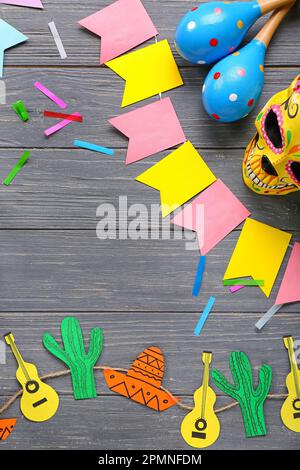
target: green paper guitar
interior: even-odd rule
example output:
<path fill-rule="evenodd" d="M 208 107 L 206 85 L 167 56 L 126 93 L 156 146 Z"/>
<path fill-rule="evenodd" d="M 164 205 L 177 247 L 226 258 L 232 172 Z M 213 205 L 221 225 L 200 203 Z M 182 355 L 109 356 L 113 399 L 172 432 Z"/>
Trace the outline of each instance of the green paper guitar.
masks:
<path fill-rule="evenodd" d="M 90 335 L 90 346 L 87 354 L 85 350 L 83 337 L 79 321 L 73 317 L 67 317 L 62 320 L 61 327 L 61 334 L 64 346 L 63 350 L 49 333 L 45 333 L 43 337 L 43 344 L 48 351 L 66 364 L 70 368 L 74 395 L 74 399 L 87 399 L 96 397 L 96 389 L 93 368 L 99 357 L 102 351 L 103 343 L 103 336 L 101 328 L 92 329 Z"/>
<path fill-rule="evenodd" d="M 254 388 L 252 370 L 251 365 L 247 356 L 244 352 L 232 352 L 230 358 L 230 368 L 234 381 L 234 385 L 228 382 L 226 378 L 216 369 L 212 369 L 212 378 L 214 383 L 225 393 L 235 399 L 239 403 L 243 417 L 246 434 L 247 437 L 261 436 L 266 435 L 266 428 L 265 424 L 263 406 L 271 385 L 272 379 L 272 370 L 270 366 L 265 364 L 260 367 L 259 374 L 259 382 L 255 390 Z"/>

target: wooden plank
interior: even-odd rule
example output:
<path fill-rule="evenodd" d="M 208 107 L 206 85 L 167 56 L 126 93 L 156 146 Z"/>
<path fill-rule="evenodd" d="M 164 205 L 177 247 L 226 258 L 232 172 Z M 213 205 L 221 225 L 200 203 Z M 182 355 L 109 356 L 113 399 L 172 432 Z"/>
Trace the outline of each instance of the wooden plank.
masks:
<path fill-rule="evenodd" d="M 111 0 L 90 0 L 86 2 L 74 2 L 71 9 L 69 0 L 47 0 L 44 11 L 17 8 L 13 6 L 0 5 L 0 13 L 2 18 L 11 23 L 30 38 L 27 43 L 11 50 L 6 54 L 6 64 L 10 66 L 17 65 L 76 65 L 99 66 L 99 39 L 79 26 L 78 21 L 111 3 Z M 300 48 L 300 42 L 298 32 L 299 13 L 300 9 L 298 3 L 284 22 L 273 40 L 266 57 L 266 65 L 277 65 L 298 66 L 300 57 L 298 52 Z M 173 0 L 162 0 L 158 2 L 153 0 L 143 0 L 144 4 L 160 34 L 159 39 L 167 38 L 171 45 L 177 61 L 179 65 L 186 65 L 185 61 L 178 55 L 173 44 L 176 27 L 180 19 L 195 3 L 191 1 Z M 61 35 L 68 57 L 65 61 L 61 60 L 47 25 L 50 20 L 54 20 Z M 258 32 L 266 18 L 259 20 L 248 35 L 247 40 L 252 38 Z M 150 39 L 146 44 L 152 44 Z"/>
<path fill-rule="evenodd" d="M 285 393 L 285 377 L 288 371 L 288 359 L 281 340 L 281 334 L 287 334 L 297 327 L 298 315 L 279 315 L 269 329 L 257 334 L 250 330 L 254 315 L 215 314 L 211 316 L 205 328 L 205 333 L 198 339 L 191 334 L 198 315 L 181 312 L 138 314 L 108 312 L 91 315 L 83 314 L 76 315 L 80 321 L 86 341 L 91 328 L 98 325 L 103 328 L 105 340 L 103 352 L 99 363 L 115 367 L 128 367 L 137 354 L 148 345 L 155 344 L 165 353 L 166 367 L 164 385 L 174 393 L 182 397 L 182 402 L 192 404 L 192 391 L 199 386 L 202 371 L 199 356 L 202 349 L 212 349 L 214 353 L 214 365 L 230 378 L 228 367 L 228 357 L 231 350 L 245 350 L 251 360 L 256 375 L 261 364 L 267 363 L 274 367 L 274 378 L 271 391 L 275 393 Z M 11 437 L 4 445 L 3 449 L 42 448 L 59 448 L 132 449 L 136 448 L 179 449 L 187 448 L 180 435 L 179 428 L 185 412 L 175 407 L 159 415 L 130 401 L 111 393 L 107 388 L 100 372 L 95 372 L 98 395 L 97 399 L 78 402 L 73 400 L 69 376 L 49 381 L 60 393 L 61 401 L 59 412 L 50 422 L 42 424 L 31 423 L 20 417 L 17 402 L 4 416 L 19 416 L 19 423 Z M 9 329 L 13 331 L 25 358 L 37 364 L 41 373 L 64 369 L 63 365 L 44 350 L 40 343 L 43 331 L 49 331 L 59 340 L 59 324 L 65 314 L 54 314 L 50 312 L 26 314 L 7 314 L 1 314 L 1 334 Z M 226 448 L 240 448 L 297 448 L 297 435 L 288 431 L 283 427 L 279 417 L 281 401 L 267 401 L 265 408 L 266 418 L 269 435 L 263 439 L 245 439 L 239 408 L 226 411 L 221 415 L 222 435 L 214 447 L 219 449 Z M 8 351 L 6 365 L 0 365 L 1 403 L 16 390 L 15 361 Z M 231 398 L 218 395 L 217 407 L 231 402 Z M 150 431 L 143 435 L 142 430 L 146 422 Z M 32 432 L 39 435 L 37 440 L 32 441 Z M 239 335 L 239 331 L 244 331 L 244 336 Z"/>
<path fill-rule="evenodd" d="M 279 313 L 265 329 L 258 333 L 252 327 L 258 315 L 252 312 L 230 313 L 219 312 L 216 308 L 209 318 L 199 338 L 192 333 L 200 313 L 174 312 L 157 312 L 141 313 L 119 312 L 75 313 L 81 324 L 87 349 L 89 342 L 89 331 L 96 326 L 102 327 L 104 335 L 104 348 L 98 364 L 113 367 L 129 368 L 136 356 L 148 346 L 155 345 L 163 351 L 165 358 L 165 372 L 163 384 L 173 393 L 182 397 L 191 395 L 201 381 L 202 368 L 201 355 L 202 350 L 213 350 L 213 366 L 220 369 L 230 380 L 231 376 L 228 364 L 230 351 L 241 350 L 247 352 L 256 375 L 261 364 L 268 363 L 273 368 L 274 374 L 271 393 L 285 393 L 285 378 L 289 370 L 288 356 L 282 341 L 282 335 L 294 334 L 295 343 L 300 340 L 300 334 L 296 334 L 299 319 L 297 313 Z M 36 364 L 41 375 L 60 370 L 64 370 L 66 366 L 45 350 L 41 343 L 43 335 L 46 331 L 50 332 L 57 341 L 61 344 L 60 325 L 63 318 L 69 314 L 67 309 L 60 313 L 49 312 L 21 313 L 3 312 L 0 316 L 0 336 L 12 330 L 25 360 Z M 8 346 L 6 352 L 6 364 L 0 364 L 0 395 L 7 395 L 16 391 L 19 387 L 15 377 L 16 363 Z M 72 395 L 72 390 L 70 376 L 53 379 L 51 383 L 62 394 Z M 115 395 L 107 388 L 101 371 L 96 371 L 97 394 L 102 395 Z M 190 398 L 183 398 L 183 402 L 190 403 Z M 224 395 L 219 390 L 218 395 Z"/>
<path fill-rule="evenodd" d="M 145 204 L 144 210 L 141 214 L 141 219 L 154 229 L 162 224 L 161 218 L 151 218 L 151 204 L 159 204 L 160 200 L 158 192 L 134 180 L 136 176 L 144 171 L 169 152 L 164 152 L 157 156 L 148 158 L 133 165 L 124 166 L 126 150 L 118 150 L 114 157 L 106 156 L 78 149 L 74 150 L 48 149 L 32 149 L 31 158 L 9 187 L 1 186 L 0 228 L 54 228 L 73 229 L 78 228 L 95 230 L 101 216 L 96 216 L 97 207 L 101 204 L 112 204 L 116 209 L 118 224 L 134 218 L 119 208 L 120 197 L 127 198 L 127 208 L 136 203 Z M 291 230 L 300 230 L 300 191 L 285 197 L 262 197 L 247 189 L 243 183 L 241 173 L 242 150 L 200 150 L 199 151 L 215 174 L 223 180 L 252 213 L 254 218 L 282 229 Z M 22 153 L 19 149 L 4 149 L 0 156 L 0 174 L 3 179 Z"/>
<path fill-rule="evenodd" d="M 214 310 L 221 312 L 256 312 L 255 322 L 274 302 L 284 265 L 270 299 L 266 298 L 260 289 L 248 288 L 232 296 L 223 285 L 222 278 L 238 238 L 238 232 L 233 233 L 217 246 L 208 258 L 201 295 L 199 299 L 191 296 L 199 252 L 186 250 L 185 240 L 99 240 L 94 231 L 31 230 L 2 230 L 0 234 L 1 282 L 0 287 L 1 311 L 79 311 L 185 311 L 200 312 L 210 295 L 216 296 L 217 300 Z M 299 304 L 284 307 L 284 311 L 299 312 Z M 263 259 L 263 253 L 253 255 Z"/>
<path fill-rule="evenodd" d="M 176 407 L 159 414 L 121 397 L 109 397 L 105 396 L 94 400 L 83 400 L 77 403 L 70 397 L 62 397 L 59 411 L 53 419 L 45 423 L 32 423 L 20 417 L 13 433 L 1 446 L 1 450 L 18 449 L 86 449 L 104 450 L 113 449 L 124 450 L 129 449 L 186 450 L 191 449 L 183 440 L 180 433 L 180 425 L 186 413 Z M 289 431 L 284 427 L 279 417 L 281 402 L 271 401 L 266 403 L 265 410 L 268 435 L 260 438 L 246 438 L 239 408 L 234 408 L 224 412 L 220 415 L 221 427 L 221 434 L 219 440 L 209 449 L 263 449 L 270 450 L 299 449 L 299 438 L 297 434 Z M 8 417 L 19 416 L 18 404 L 14 404 Z M 228 398 L 219 398 L 217 404 L 221 406 L 228 402 Z"/>
<path fill-rule="evenodd" d="M 116 148 L 123 148 L 127 146 L 127 139 L 107 123 L 108 118 L 146 104 L 149 100 L 121 110 L 120 105 L 123 92 L 123 80 L 107 68 L 92 69 L 72 68 L 27 68 L 19 67 L 6 70 L 5 79 L 7 91 L 7 105 L 0 105 L 0 147 L 45 148 L 72 148 L 74 139 L 80 138 Z M 181 70 L 186 85 L 169 92 L 187 137 L 196 146 L 202 149 L 207 148 L 244 148 L 255 132 L 253 122 L 258 111 L 273 94 L 288 86 L 297 73 L 298 69 L 272 69 L 266 71 L 266 82 L 262 96 L 255 111 L 248 117 L 237 123 L 217 123 L 208 116 L 202 107 L 201 100 L 201 89 L 205 73 L 197 68 L 185 68 Z M 53 125 L 54 119 L 43 118 L 43 109 L 57 110 L 57 106 L 32 86 L 37 79 L 70 104 L 68 110 L 81 112 L 84 118 L 84 123 L 73 123 L 66 128 L 47 139 L 43 133 L 44 129 Z M 10 104 L 18 99 L 22 99 L 30 111 L 30 121 L 23 124 L 11 109 Z"/>

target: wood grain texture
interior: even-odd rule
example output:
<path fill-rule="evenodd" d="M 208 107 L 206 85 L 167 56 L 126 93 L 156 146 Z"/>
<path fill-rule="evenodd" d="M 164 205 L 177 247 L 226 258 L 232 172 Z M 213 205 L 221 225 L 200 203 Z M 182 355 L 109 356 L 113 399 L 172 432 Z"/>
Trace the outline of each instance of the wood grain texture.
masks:
<path fill-rule="evenodd" d="M 154 344 L 164 351 L 166 363 L 165 386 L 191 405 L 193 390 L 199 386 L 202 372 L 201 353 L 204 348 L 214 350 L 214 365 L 229 377 L 228 358 L 231 350 L 244 350 L 250 357 L 255 373 L 263 362 L 269 363 L 274 371 L 273 393 L 284 393 L 288 361 L 281 337 L 288 333 L 299 339 L 299 304 L 285 306 L 259 334 L 254 329 L 255 322 L 273 303 L 287 260 L 287 256 L 269 300 L 257 288 L 249 288 L 232 295 L 222 285 L 222 277 L 239 235 L 240 227 L 215 248 L 209 255 L 200 298 L 192 298 L 191 293 L 199 252 L 186 250 L 185 240 L 176 239 L 182 232 L 171 227 L 171 240 L 163 239 L 164 227 L 159 219 L 153 225 L 157 239 L 117 240 L 99 240 L 96 235 L 98 205 L 104 203 L 118 205 L 119 196 L 127 196 L 128 204 L 143 203 L 148 209 L 159 202 L 159 193 L 133 180 L 136 176 L 168 153 L 163 152 L 131 166 L 124 166 L 127 140 L 107 123 L 108 118 L 143 105 L 148 101 L 120 110 L 124 82 L 104 66 L 99 67 L 99 39 L 76 24 L 79 20 L 109 4 L 111 0 L 88 0 L 84 2 L 64 0 L 44 0 L 44 11 L 0 4 L 0 16 L 28 36 L 29 41 L 5 53 L 6 105 L 0 104 L 0 179 L 4 178 L 26 148 L 31 149 L 31 158 L 10 186 L 0 188 L 0 335 L 13 330 L 25 360 L 35 362 L 42 374 L 64 367 L 41 346 L 42 333 L 48 331 L 60 340 L 60 322 L 65 315 L 74 314 L 79 318 L 87 341 L 89 329 L 95 326 L 103 327 L 105 340 L 100 364 L 126 368 L 145 347 Z M 217 125 L 205 115 L 201 103 L 201 87 L 208 69 L 191 66 L 182 60 L 174 50 L 173 37 L 178 19 L 195 3 L 182 0 L 142 0 L 163 38 L 168 38 L 186 85 L 166 94 L 171 97 L 185 132 L 218 177 L 222 179 L 251 211 L 254 218 L 292 232 L 296 241 L 300 239 L 299 212 L 300 193 L 278 198 L 259 197 L 244 186 L 241 177 L 241 164 L 244 148 L 254 132 L 253 122 L 257 111 L 274 93 L 286 87 L 299 71 L 300 57 L 300 39 L 298 28 L 300 8 L 297 4 L 276 35 L 266 57 L 266 83 L 259 105 L 251 116 L 238 123 Z M 69 376 L 50 381 L 61 395 L 61 407 L 53 420 L 43 424 L 32 423 L 21 417 L 17 402 L 4 416 L 18 416 L 18 422 L 13 434 L 1 445 L 1 449 L 188 449 L 179 432 L 184 412 L 175 407 L 160 415 L 110 392 L 104 382 L 101 372 L 96 372 L 98 399 L 74 402 Z M 269 433 L 265 438 L 246 439 L 239 408 L 234 408 L 221 415 L 222 434 L 214 449 L 298 449 L 298 436 L 284 428 L 279 417 L 281 401 L 267 401 L 266 420 Z M 43 109 L 57 110 L 55 106 L 32 86 L 37 79 L 69 103 L 68 112 L 79 111 L 84 117 L 84 124 L 74 123 L 48 140 L 43 137 L 43 130 L 55 121 L 42 117 Z M 7 350 L 7 364 L 0 364 L 0 402 L 16 390 L 15 361 Z M 114 158 L 73 148 L 74 138 L 87 140 L 117 149 Z M 192 332 L 209 295 L 216 295 L 217 301 L 199 339 Z M 61 61 L 47 25 L 50 20 L 55 21 L 68 55 L 67 60 Z M 30 122 L 23 124 L 9 107 L 18 99 L 22 99 L 30 113 Z M 265 20 L 261 18 L 247 36 L 253 37 Z M 232 400 L 218 393 L 218 407 Z M 263 253 L 254 253 L 256 257 L 263 262 Z"/>
<path fill-rule="evenodd" d="M 97 207 L 102 204 L 110 204 L 116 209 L 117 229 L 128 217 L 129 221 L 134 219 L 134 215 L 129 216 L 120 204 L 120 198 L 126 197 L 128 210 L 133 204 L 140 203 L 145 206 L 141 213 L 141 218 L 150 228 L 162 227 L 162 218 L 151 217 L 151 205 L 160 203 L 159 192 L 135 181 L 135 177 L 144 171 L 170 152 L 165 152 L 128 166 L 124 165 L 126 150 L 117 150 L 114 157 L 107 156 L 79 149 L 68 150 L 64 149 L 32 149 L 30 159 L 11 185 L 0 187 L 1 200 L 0 227 L 25 229 L 40 228 L 72 229 L 81 228 L 95 231 L 101 217 L 96 215 Z M 291 230 L 300 230 L 300 192 L 283 197 L 262 197 L 247 189 L 241 178 L 241 164 L 244 150 L 199 150 L 200 153 L 216 176 L 222 179 L 252 213 L 253 217 L 282 229 Z M 4 149 L 0 156 L 0 177 L 4 178 L 20 157 L 20 149 Z M 168 224 L 169 218 L 165 218 L 163 224 Z M 112 210 L 110 220 L 114 220 Z M 173 232 L 173 225 L 168 225 Z"/>
<path fill-rule="evenodd" d="M 69 0 L 45 0 L 44 5 L 44 10 L 19 9 L 13 6 L 5 5 L 0 5 L 0 13 L 2 18 L 11 23 L 29 37 L 29 41 L 22 46 L 14 48 L 7 54 L 6 63 L 12 66 L 17 65 L 77 65 L 98 67 L 99 63 L 99 40 L 97 36 L 90 33 L 78 25 L 78 21 L 110 4 L 110 0 L 90 0 L 83 2 L 75 0 L 70 8 Z M 273 66 L 275 65 L 298 66 L 300 45 L 298 29 L 300 7 L 297 3 L 284 22 L 273 40 L 266 57 L 266 64 Z M 173 44 L 176 27 L 181 18 L 197 2 L 180 0 L 144 0 L 144 4 L 159 32 L 159 39 L 167 38 L 171 45 L 177 61 L 181 65 L 186 65 L 185 61 L 179 57 Z M 59 31 L 68 56 L 66 60 L 61 60 L 47 25 L 53 19 Z M 265 21 L 265 17 L 259 20 L 249 33 L 247 40 L 255 35 Z"/>
<path fill-rule="evenodd" d="M 262 362 L 270 364 L 274 373 L 273 382 L 270 393 L 285 393 L 285 377 L 289 370 L 288 356 L 284 347 L 281 335 L 294 333 L 295 341 L 300 339 L 300 332 L 296 333 L 299 318 L 297 313 L 278 313 L 270 325 L 258 334 L 254 334 L 253 324 L 257 317 L 256 312 L 223 313 L 216 308 L 208 320 L 200 337 L 194 336 L 193 331 L 199 317 L 199 312 L 190 313 L 185 311 L 169 312 L 131 312 L 127 310 L 116 312 L 74 313 L 82 328 L 87 350 L 90 330 L 95 327 L 102 327 L 104 338 L 104 347 L 97 364 L 113 367 L 129 368 L 135 357 L 147 347 L 154 345 L 161 349 L 165 357 L 165 371 L 163 385 L 177 395 L 191 397 L 194 391 L 201 382 L 202 372 L 201 350 L 213 350 L 213 364 L 231 380 L 231 376 L 228 363 L 230 350 L 243 350 L 247 353 L 252 364 L 255 377 Z M 41 375 L 54 371 L 67 369 L 65 365 L 49 353 L 42 345 L 42 336 L 47 331 L 61 344 L 60 323 L 69 312 L 38 311 L 30 313 L 22 312 L 17 313 L 5 312 L 0 313 L 0 335 L 6 334 L 11 328 L 25 360 L 36 364 Z M 6 364 L 0 364 L 0 395 L 7 395 L 19 389 L 15 376 L 16 363 L 8 346 L 6 352 Z M 51 380 L 52 384 L 64 395 L 72 395 L 71 380 L 69 375 Z M 105 384 L 100 370 L 95 372 L 98 395 L 114 395 Z M 181 400 L 189 405 L 192 399 L 188 398 Z M 216 388 L 217 395 L 224 394 Z M 227 397 L 228 404 L 232 398 Z M 138 406 L 137 411 L 143 408 Z"/>
<path fill-rule="evenodd" d="M 200 359 L 202 349 L 212 349 L 214 353 L 213 364 L 231 379 L 228 364 L 229 350 L 242 349 L 250 356 L 255 376 L 263 361 L 273 366 L 274 376 L 271 392 L 285 393 L 285 376 L 288 371 L 288 359 L 284 349 L 279 331 L 286 333 L 294 331 L 298 324 L 298 316 L 291 314 L 286 318 L 280 314 L 274 323 L 257 337 L 252 334 L 251 325 L 255 316 L 251 314 L 236 315 L 214 314 L 205 327 L 205 334 L 196 339 L 192 333 L 198 315 L 181 312 L 160 314 L 156 312 L 136 314 L 122 313 L 98 313 L 93 315 L 84 313 L 76 315 L 82 326 L 86 342 L 91 328 L 99 325 L 104 331 L 104 348 L 98 364 L 127 368 L 145 346 L 155 344 L 165 353 L 166 367 L 163 385 L 182 398 L 183 403 L 192 404 L 192 391 L 199 386 L 202 372 Z M 72 396 L 70 376 L 54 379 L 48 382 L 60 392 L 61 405 L 57 414 L 50 422 L 42 424 L 30 423 L 20 416 L 17 402 L 5 415 L 18 417 L 18 425 L 10 438 L 3 445 L 3 449 L 47 448 L 116 449 L 188 449 L 178 432 L 185 412 L 175 407 L 163 413 L 159 414 L 113 393 L 107 388 L 101 370 L 95 373 L 98 394 L 97 399 L 75 402 Z M 49 331 L 60 341 L 59 325 L 64 315 L 45 312 L 32 314 L 0 314 L 1 334 L 12 328 L 26 360 L 37 363 L 40 374 L 63 369 L 62 364 L 46 352 L 41 344 L 42 332 Z M 280 421 L 279 414 L 281 401 L 268 400 L 265 406 L 268 437 L 245 440 L 239 407 L 220 414 L 222 435 L 214 447 L 219 449 L 242 448 L 257 449 L 298 449 L 297 435 L 286 430 Z M 15 361 L 8 350 L 6 365 L 0 365 L 1 402 L 18 387 L 15 378 Z M 218 393 L 217 407 L 230 403 L 231 399 Z M 39 437 L 32 440 L 32 432 Z M 148 433 L 143 433 L 146 424 Z"/>
<path fill-rule="evenodd" d="M 198 251 L 185 250 L 185 242 L 181 240 L 99 240 L 94 231 L 74 230 L 70 231 L 58 230 L 2 230 L 0 234 L 0 255 L 2 268 L 0 273 L 1 293 L 1 304 L 0 311 L 34 311 L 45 310 L 75 312 L 79 310 L 86 311 L 186 311 L 199 312 L 205 305 L 209 296 L 214 295 L 217 299 L 214 311 L 243 313 L 244 312 L 256 312 L 256 320 L 273 304 L 285 263 L 269 300 L 259 289 L 250 287 L 232 295 L 223 284 L 222 279 L 238 237 L 238 232 L 232 233 L 212 251 L 207 260 L 206 269 L 200 299 L 192 297 L 191 293 L 199 256 Z M 299 304 L 292 304 L 284 307 L 284 311 L 299 312 Z M 256 335 L 253 326 L 252 333 Z"/>
<path fill-rule="evenodd" d="M 71 68 L 20 68 L 6 69 L 5 77 L 7 105 L 0 105 L 0 147 L 53 148 L 72 148 L 74 139 L 88 140 L 115 148 L 127 148 L 127 139 L 107 122 L 110 117 L 132 110 L 158 98 L 157 97 L 120 109 L 124 86 L 123 80 L 107 68 L 91 69 Z M 194 68 L 182 68 L 181 72 L 185 84 L 163 95 L 171 98 L 187 137 L 197 148 L 217 148 L 221 150 L 228 148 L 245 148 L 255 131 L 254 120 L 257 112 L 273 94 L 287 87 L 300 70 L 296 68 L 288 69 L 271 69 L 266 71 L 266 83 L 260 100 L 256 108 L 247 118 L 235 123 L 215 123 L 204 111 L 201 100 L 201 89 L 206 72 L 202 69 Z M 57 121 L 43 117 L 43 109 L 57 111 L 57 106 L 32 86 L 37 79 L 70 105 L 67 110 L 71 112 L 78 111 L 83 115 L 84 123 L 75 123 L 46 139 L 42 131 Z M 10 105 L 21 97 L 30 112 L 30 120 L 24 125 L 11 109 Z"/>
<path fill-rule="evenodd" d="M 1 450 L 10 449 L 94 449 L 100 450 L 117 449 L 123 450 L 128 449 L 176 450 L 180 449 L 185 450 L 190 449 L 180 436 L 180 428 L 181 422 L 185 415 L 183 411 L 175 407 L 160 414 L 145 408 L 125 398 L 117 396 L 112 397 L 102 396 L 94 400 L 82 401 L 78 403 L 68 396 L 62 396 L 59 410 L 56 416 L 46 424 L 31 423 L 20 417 L 13 433 L 1 446 Z M 221 434 L 219 440 L 209 449 L 282 449 L 299 450 L 299 438 L 296 433 L 289 432 L 282 424 L 279 417 L 281 402 L 266 402 L 265 408 L 268 434 L 266 437 L 246 439 L 244 432 L 240 411 L 237 407 L 220 415 L 221 427 Z M 219 398 L 217 403 L 221 406 L 228 402 L 228 398 Z M 12 415 L 18 414 L 18 406 L 16 403 L 11 409 Z"/>

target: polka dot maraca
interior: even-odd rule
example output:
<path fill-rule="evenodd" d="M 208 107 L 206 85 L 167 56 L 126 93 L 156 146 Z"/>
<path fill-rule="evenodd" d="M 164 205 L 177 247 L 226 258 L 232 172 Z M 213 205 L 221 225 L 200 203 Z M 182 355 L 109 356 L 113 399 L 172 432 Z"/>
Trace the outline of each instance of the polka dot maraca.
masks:
<path fill-rule="evenodd" d="M 175 35 L 175 45 L 180 55 L 189 62 L 196 64 L 207 64 L 212 63 L 226 56 L 235 50 L 240 44 L 248 30 L 259 17 L 277 8 L 290 2 L 292 0 L 257 0 L 248 2 L 223 2 L 219 1 L 202 4 L 191 9 L 181 20 L 177 27 Z"/>
<path fill-rule="evenodd" d="M 211 69 L 206 78 L 203 86 L 202 97 L 204 107 L 208 114 L 214 119 L 221 122 L 233 122 L 241 119 L 249 114 L 255 106 L 261 94 L 264 83 L 264 60 L 266 51 L 270 41 L 276 29 L 291 7 L 287 6 L 275 12 L 252 41 L 240 50 L 221 60 Z"/>

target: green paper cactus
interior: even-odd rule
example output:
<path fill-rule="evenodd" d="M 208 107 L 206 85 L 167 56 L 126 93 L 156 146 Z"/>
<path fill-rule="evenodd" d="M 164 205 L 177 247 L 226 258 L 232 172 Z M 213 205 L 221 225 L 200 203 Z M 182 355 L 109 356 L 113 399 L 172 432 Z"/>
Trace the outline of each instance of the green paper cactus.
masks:
<path fill-rule="evenodd" d="M 226 378 L 216 369 L 212 369 L 212 378 L 214 383 L 224 392 L 236 400 L 239 404 L 242 412 L 246 434 L 247 437 L 261 436 L 266 435 L 266 430 L 263 406 L 271 385 L 272 379 L 272 370 L 270 366 L 265 364 L 260 367 L 259 374 L 259 383 L 254 390 L 252 370 L 250 362 L 247 356 L 244 352 L 232 352 L 230 358 L 230 368 L 234 381 L 234 385 L 228 382 Z"/>
<path fill-rule="evenodd" d="M 93 328 L 90 333 L 90 344 L 88 353 L 86 353 L 84 346 L 84 342 L 81 328 L 78 320 L 73 317 L 67 317 L 62 320 L 61 327 L 61 332 L 64 348 L 63 350 L 53 337 L 49 333 L 45 333 L 43 337 L 43 344 L 48 351 L 66 364 L 70 368 L 72 380 L 74 397 L 76 399 L 96 398 L 96 389 L 93 368 L 99 357 L 102 351 L 103 343 L 103 336 L 101 328 Z"/>

